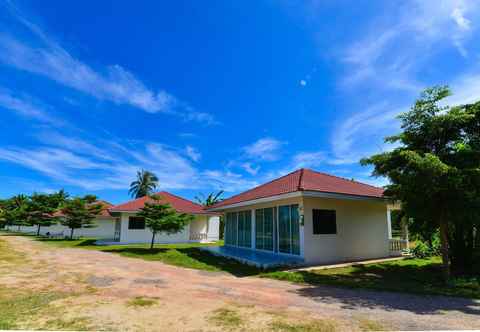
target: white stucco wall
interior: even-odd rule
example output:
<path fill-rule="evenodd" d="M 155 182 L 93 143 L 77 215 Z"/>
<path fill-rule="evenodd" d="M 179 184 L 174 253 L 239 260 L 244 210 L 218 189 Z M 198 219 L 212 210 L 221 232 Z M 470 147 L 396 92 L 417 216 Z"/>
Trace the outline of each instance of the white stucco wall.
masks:
<path fill-rule="evenodd" d="M 121 213 L 121 227 L 120 242 L 125 243 L 150 243 L 152 238 L 152 232 L 147 228 L 140 230 L 136 230 L 128 229 L 128 221 L 130 216 L 135 216 L 135 213 Z M 183 243 L 189 241 L 190 230 L 190 226 L 188 224 L 183 231 L 176 234 L 172 234 L 170 235 L 158 233 L 156 236 L 155 243 Z"/>
<path fill-rule="evenodd" d="M 209 216 L 208 219 L 208 227 L 207 240 L 210 241 L 217 241 L 219 240 L 220 232 L 220 217 L 218 216 Z"/>
<path fill-rule="evenodd" d="M 386 212 L 387 208 L 386 203 L 378 201 L 369 201 L 343 200 L 324 198 L 312 198 L 304 197 L 304 258 L 307 263 L 326 263 L 353 260 L 386 257 L 389 255 L 388 228 L 386 217 Z M 336 211 L 337 230 L 337 234 L 333 235 L 313 235 L 312 209 L 330 209 Z"/>
<path fill-rule="evenodd" d="M 98 218 L 93 221 L 98 226 L 93 228 L 85 228 L 75 229 L 74 234 L 75 237 L 91 237 L 105 239 L 113 239 L 114 235 L 114 222 L 115 222 L 113 218 Z M 44 235 L 48 232 L 52 234 L 57 234 L 62 233 L 66 236 L 70 235 L 70 230 L 69 228 L 58 223 L 54 225 L 40 228 L 40 234 Z M 21 226 L 19 231 L 26 233 L 37 233 L 37 226 Z M 8 226 L 8 230 L 9 229 L 13 231 L 18 231 L 18 226 Z"/>

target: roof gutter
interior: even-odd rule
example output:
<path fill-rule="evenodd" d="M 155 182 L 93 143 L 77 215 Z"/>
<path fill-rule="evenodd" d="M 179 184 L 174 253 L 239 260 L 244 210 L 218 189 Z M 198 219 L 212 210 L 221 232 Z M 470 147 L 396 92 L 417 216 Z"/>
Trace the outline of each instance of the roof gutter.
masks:
<path fill-rule="evenodd" d="M 371 201 L 384 202 L 390 200 L 386 197 L 379 197 L 345 194 L 314 191 L 306 191 L 302 190 L 278 195 L 271 196 L 250 200 L 240 202 L 212 208 L 208 209 L 208 211 L 221 211 L 234 208 L 275 201 L 292 198 L 299 197 L 327 198 L 334 199 L 346 200 L 367 201 Z"/>

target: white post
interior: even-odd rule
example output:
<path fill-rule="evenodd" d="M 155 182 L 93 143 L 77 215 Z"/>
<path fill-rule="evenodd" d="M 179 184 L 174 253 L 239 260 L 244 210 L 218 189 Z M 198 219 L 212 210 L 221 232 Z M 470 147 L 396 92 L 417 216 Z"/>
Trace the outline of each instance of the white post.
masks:
<path fill-rule="evenodd" d="M 387 208 L 387 220 L 388 234 L 388 238 L 391 239 L 392 239 L 392 234 L 391 217 L 391 210 Z"/>

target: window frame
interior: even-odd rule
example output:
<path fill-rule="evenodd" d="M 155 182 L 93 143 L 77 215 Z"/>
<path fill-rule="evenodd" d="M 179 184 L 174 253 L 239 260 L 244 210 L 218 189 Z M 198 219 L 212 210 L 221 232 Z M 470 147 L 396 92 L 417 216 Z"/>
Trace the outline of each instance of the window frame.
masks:
<path fill-rule="evenodd" d="M 336 210 L 332 209 L 312 209 L 312 235 L 338 235 L 337 218 Z M 332 213 L 333 218 L 333 225 L 329 225 L 325 226 L 325 224 L 332 221 L 330 219 L 325 222 L 325 216 L 319 216 L 316 223 L 316 211 L 327 212 Z"/>
<path fill-rule="evenodd" d="M 129 216 L 128 223 L 128 230 L 144 230 L 146 229 L 145 220 L 143 217 L 133 216 Z M 143 226 L 142 228 L 138 227 L 132 227 L 132 222 L 137 223 L 139 223 L 138 219 L 143 219 L 142 220 L 143 222 Z M 132 220 L 133 219 L 137 219 L 136 221 Z"/>

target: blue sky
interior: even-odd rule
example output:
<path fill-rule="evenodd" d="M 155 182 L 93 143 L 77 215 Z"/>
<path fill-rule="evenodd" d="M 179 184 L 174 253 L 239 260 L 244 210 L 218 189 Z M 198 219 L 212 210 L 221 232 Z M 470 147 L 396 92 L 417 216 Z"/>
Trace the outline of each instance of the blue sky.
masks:
<path fill-rule="evenodd" d="M 155 172 L 160 180 L 160 188 L 189 198 L 223 188 L 228 196 L 301 167 L 306 167 L 378 185 L 385 184 L 385 179 L 369 178 L 370 169 L 358 165 L 359 158 L 391 148 L 383 143 L 383 137 L 398 132 L 397 114 L 407 110 L 423 88 L 436 84 L 449 84 L 455 93 L 448 102 L 452 104 L 471 102 L 480 94 L 480 44 L 478 36 L 480 5 L 477 1 L 445 0 L 353 1 L 183 1 L 48 1 L 5 1 L 0 7 L 0 198 L 19 193 L 51 191 L 64 188 L 73 195 L 91 193 L 116 203 L 128 200 L 128 185 L 134 179 L 136 171 L 143 168 Z"/>

